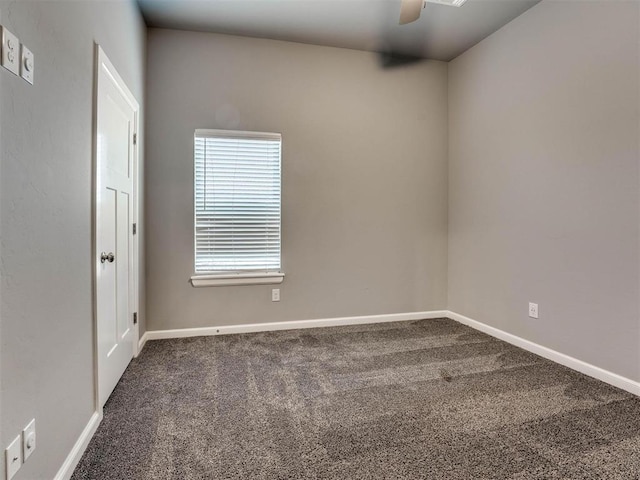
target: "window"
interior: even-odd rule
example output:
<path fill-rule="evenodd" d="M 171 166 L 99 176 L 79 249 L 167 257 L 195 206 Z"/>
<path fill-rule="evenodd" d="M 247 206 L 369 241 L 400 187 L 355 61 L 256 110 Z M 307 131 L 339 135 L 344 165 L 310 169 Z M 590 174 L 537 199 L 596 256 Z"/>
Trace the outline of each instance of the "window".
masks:
<path fill-rule="evenodd" d="M 242 132 L 215 130 L 196 130 L 194 143 L 195 271 L 191 284 L 198 286 L 241 284 L 280 283 L 284 275 L 280 272 L 281 266 L 281 135 L 274 133 Z"/>

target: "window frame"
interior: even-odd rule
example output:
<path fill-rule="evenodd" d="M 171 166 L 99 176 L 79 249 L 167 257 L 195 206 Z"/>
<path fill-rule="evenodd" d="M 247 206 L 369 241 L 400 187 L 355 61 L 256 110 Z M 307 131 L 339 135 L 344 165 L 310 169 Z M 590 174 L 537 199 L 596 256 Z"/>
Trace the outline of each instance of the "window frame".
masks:
<path fill-rule="evenodd" d="M 208 129 L 196 129 L 194 133 L 192 158 L 193 166 L 193 193 L 192 197 L 193 207 L 193 232 L 194 238 L 193 261 L 193 273 L 190 279 L 193 287 L 223 286 L 238 285 L 254 285 L 277 284 L 282 283 L 285 275 L 282 269 L 282 137 L 280 133 Z M 277 138 L 280 142 L 280 156 L 279 163 L 280 187 L 279 218 L 280 222 L 279 237 L 279 260 L 280 268 L 276 270 L 265 270 L 257 271 L 237 269 L 233 270 L 202 272 L 196 272 L 197 250 L 197 239 L 196 235 L 197 221 L 196 198 L 196 142 L 199 137 L 237 138 L 273 140 Z"/>

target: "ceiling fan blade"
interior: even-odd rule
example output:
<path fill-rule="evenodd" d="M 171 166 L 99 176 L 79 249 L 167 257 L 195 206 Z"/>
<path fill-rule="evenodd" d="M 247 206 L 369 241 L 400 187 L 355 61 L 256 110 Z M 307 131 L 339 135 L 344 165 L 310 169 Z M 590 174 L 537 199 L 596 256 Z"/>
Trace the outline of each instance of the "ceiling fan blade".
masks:
<path fill-rule="evenodd" d="M 424 5 L 424 0 L 402 0 L 400 14 L 399 24 L 403 25 L 404 24 L 410 23 L 416 20 L 420 17 L 421 10 Z"/>

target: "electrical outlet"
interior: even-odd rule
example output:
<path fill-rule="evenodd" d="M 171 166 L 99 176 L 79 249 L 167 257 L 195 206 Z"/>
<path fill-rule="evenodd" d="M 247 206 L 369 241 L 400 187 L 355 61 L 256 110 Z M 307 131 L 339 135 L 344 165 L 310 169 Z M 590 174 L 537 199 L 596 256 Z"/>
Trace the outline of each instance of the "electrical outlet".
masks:
<path fill-rule="evenodd" d="M 280 300 L 280 289 L 272 289 L 272 302 L 279 302 Z"/>
<path fill-rule="evenodd" d="M 538 304 L 534 303 L 529 303 L 529 317 L 536 319 L 538 318 Z"/>
<path fill-rule="evenodd" d="M 8 70 L 16 75 L 19 75 L 20 53 L 20 44 L 17 37 L 4 27 L 1 27 L 2 31 L 2 41 L 1 64 Z"/>
<path fill-rule="evenodd" d="M 22 458 L 21 445 L 21 437 L 17 436 L 5 451 L 6 479 L 11 480 L 21 467 L 23 462 Z"/>
<path fill-rule="evenodd" d="M 23 461 L 26 462 L 26 461 L 36 448 L 36 438 L 35 419 L 32 419 L 30 423 L 25 428 L 22 433 L 22 443 Z"/>

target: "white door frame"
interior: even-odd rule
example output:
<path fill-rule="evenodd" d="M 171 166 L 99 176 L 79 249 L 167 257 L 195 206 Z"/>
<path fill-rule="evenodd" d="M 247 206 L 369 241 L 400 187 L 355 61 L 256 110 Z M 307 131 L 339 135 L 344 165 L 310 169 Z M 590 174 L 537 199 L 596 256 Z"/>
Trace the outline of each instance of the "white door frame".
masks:
<path fill-rule="evenodd" d="M 99 394 L 98 335 L 97 298 L 97 282 L 96 259 L 98 254 L 97 241 L 97 197 L 98 193 L 97 189 L 99 172 L 98 165 L 98 114 L 97 110 L 98 102 L 98 81 L 100 69 L 104 68 L 135 113 L 134 120 L 134 131 L 136 138 L 133 147 L 133 221 L 137 226 L 137 233 L 133 237 L 133 280 L 134 312 L 138 312 L 138 322 L 133 325 L 133 356 L 137 357 L 139 353 L 139 311 L 139 287 L 140 283 L 139 260 L 139 240 L 140 236 L 139 207 L 140 178 L 139 173 L 139 146 L 141 142 L 139 135 L 139 126 L 140 110 L 138 102 L 106 55 L 100 45 L 95 43 L 95 54 L 93 109 L 92 185 L 92 256 L 91 260 L 92 270 L 93 322 L 94 401 L 96 411 L 102 419 L 102 407 Z"/>

